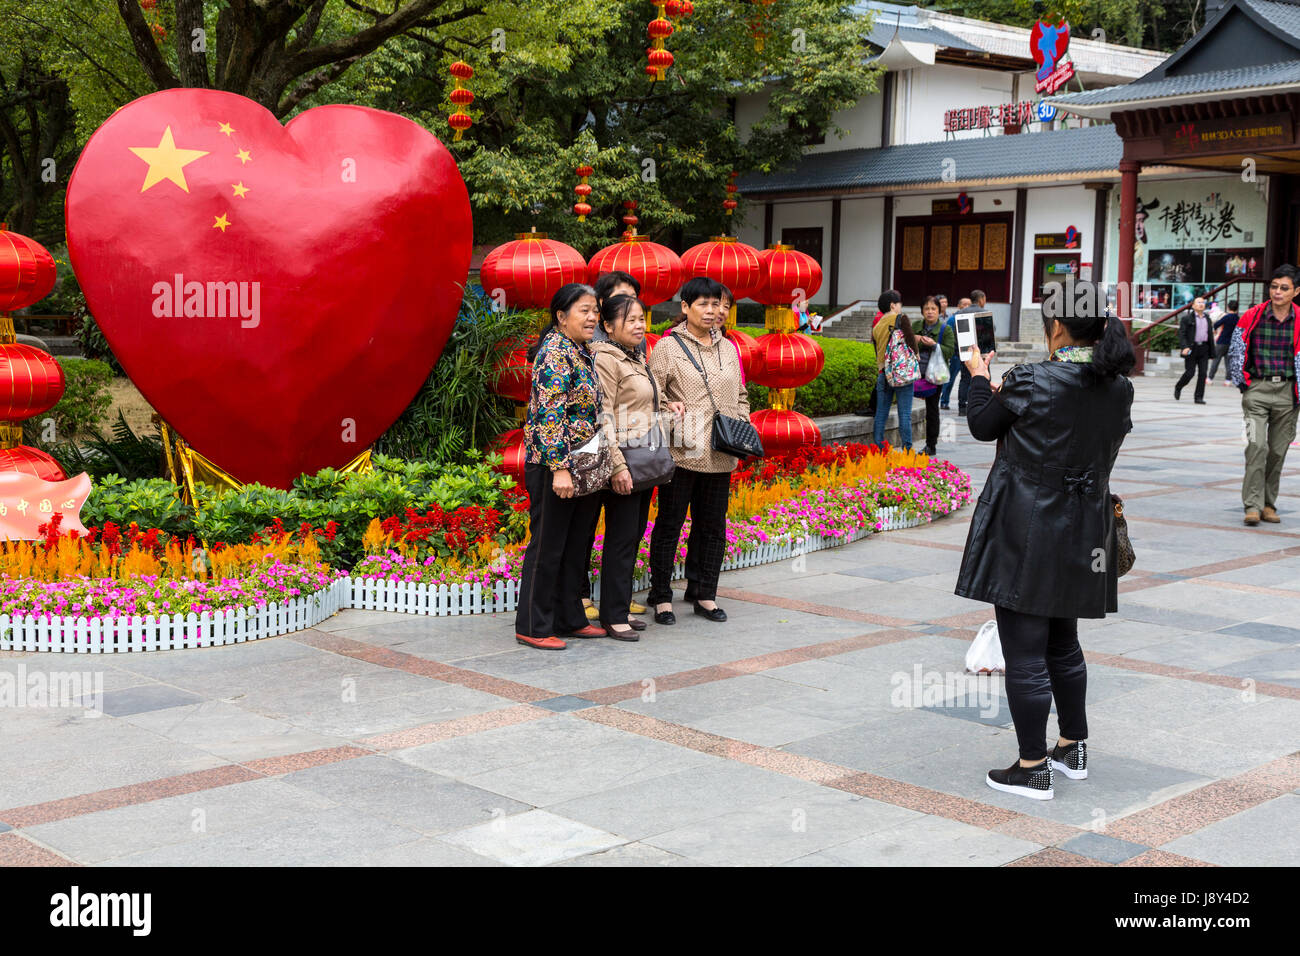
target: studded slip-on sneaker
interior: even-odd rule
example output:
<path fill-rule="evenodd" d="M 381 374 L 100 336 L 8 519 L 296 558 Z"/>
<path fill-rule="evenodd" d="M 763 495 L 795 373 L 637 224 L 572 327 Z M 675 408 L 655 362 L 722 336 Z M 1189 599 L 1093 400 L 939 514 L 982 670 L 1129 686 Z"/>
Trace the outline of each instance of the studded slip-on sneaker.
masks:
<path fill-rule="evenodd" d="M 1063 748 L 1058 744 L 1054 748 L 1050 758 L 1051 764 L 1054 770 L 1059 771 L 1069 778 L 1075 780 L 1086 779 L 1088 775 L 1086 743 L 1082 741 L 1077 741 Z"/>
<path fill-rule="evenodd" d="M 1010 767 L 1004 770 L 995 769 L 988 772 L 985 782 L 993 789 L 1039 800 L 1049 800 L 1054 798 L 1052 764 L 1051 759 L 1045 759 L 1042 763 L 1030 768 L 1023 768 L 1018 761 Z"/>

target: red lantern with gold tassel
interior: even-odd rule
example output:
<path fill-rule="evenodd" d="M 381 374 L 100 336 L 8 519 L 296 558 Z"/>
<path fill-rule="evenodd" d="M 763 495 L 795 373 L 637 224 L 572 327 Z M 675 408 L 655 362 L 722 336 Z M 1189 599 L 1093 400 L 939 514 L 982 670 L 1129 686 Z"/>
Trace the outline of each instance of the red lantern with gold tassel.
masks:
<path fill-rule="evenodd" d="M 648 53 L 648 66 L 654 70 L 652 81 L 664 80 L 667 69 L 673 65 L 673 56 L 665 47 L 665 39 L 673 34 L 674 28 L 672 24 L 666 17 L 667 0 L 652 0 L 658 12 L 657 18 L 649 22 L 648 31 L 653 43 Z"/>
<path fill-rule="evenodd" d="M 764 278 L 758 250 L 730 236 L 719 236 L 689 249 L 681 256 L 686 277 L 705 276 L 720 282 L 730 290 L 733 296 L 733 304 L 725 323 L 727 336 L 735 342 L 739 351 L 742 367 L 747 378 L 754 378 L 758 370 L 757 340 L 736 328 L 736 302 L 753 294 Z"/>
<path fill-rule="evenodd" d="M 790 331 L 797 328 L 790 305 L 809 301 L 822 285 L 822 269 L 815 259 L 789 245 L 777 244 L 759 255 L 764 267 L 765 278 L 755 299 L 769 306 L 765 323 L 769 329 Z"/>
<path fill-rule="evenodd" d="M 669 300 L 682 285 L 683 271 L 681 260 L 671 249 L 648 240 L 646 236 L 637 234 L 636 225 L 632 222 L 619 241 L 597 252 L 589 262 L 587 274 L 588 282 L 595 283 L 602 274 L 615 271 L 624 271 L 635 277 L 641 285 L 641 300 L 649 307 Z"/>
<path fill-rule="evenodd" d="M 577 250 L 536 230 L 518 234 L 516 239 L 495 248 L 486 256 L 480 269 L 481 284 L 489 296 L 497 297 L 496 289 L 504 299 L 503 304 L 520 308 L 546 308 L 554 294 L 565 284 L 585 281 L 586 262 Z"/>
<path fill-rule="evenodd" d="M 58 402 L 65 390 L 64 370 L 49 354 L 31 346 L 17 343 L 10 311 L 26 307 L 43 299 L 52 291 L 56 276 L 55 262 L 44 247 L 29 238 L 7 231 L 5 224 L 0 223 L 0 388 L 0 471 L 18 471 L 49 481 L 59 481 L 67 477 L 60 465 L 44 451 L 22 445 L 22 421 L 47 410 Z"/>
<path fill-rule="evenodd" d="M 465 81 L 473 77 L 474 71 L 471 66 L 463 61 L 456 61 L 448 69 L 453 78 L 454 88 L 450 94 L 450 99 L 457 109 L 448 117 L 449 125 L 456 131 L 452 141 L 461 141 L 465 130 L 469 129 L 474 124 L 472 119 L 462 108 L 473 102 L 474 96 L 465 86 Z"/>

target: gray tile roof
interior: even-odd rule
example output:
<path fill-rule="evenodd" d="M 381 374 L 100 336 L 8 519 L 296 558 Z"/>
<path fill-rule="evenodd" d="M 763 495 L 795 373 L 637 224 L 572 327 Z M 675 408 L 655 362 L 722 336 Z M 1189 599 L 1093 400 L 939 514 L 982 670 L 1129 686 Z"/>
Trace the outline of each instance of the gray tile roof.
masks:
<path fill-rule="evenodd" d="M 1293 2 L 1275 2 L 1275 0 L 1245 0 L 1245 5 L 1251 7 L 1269 22 L 1278 31 L 1300 39 L 1300 4 Z"/>
<path fill-rule="evenodd" d="M 887 47 L 897 34 L 898 39 L 911 42 L 931 44 L 941 48 L 957 49 L 973 52 L 984 52 L 981 48 L 948 32 L 937 28 L 900 25 L 896 28 L 892 20 L 882 16 L 877 18 L 873 28 L 866 38 L 871 44 L 882 48 Z"/>
<path fill-rule="evenodd" d="M 1061 106 L 1091 106 L 1153 98 L 1210 93 L 1247 87 L 1280 85 L 1300 82 L 1300 60 L 1286 62 L 1248 66 L 1148 80 L 1139 79 L 1131 83 L 1094 90 L 1049 97 L 1049 101 Z"/>
<path fill-rule="evenodd" d="M 941 181 L 944 159 L 953 158 L 958 182 L 1026 175 L 1110 172 L 1118 168 L 1123 146 L 1113 126 L 1108 125 L 1016 135 L 1001 135 L 870 149 L 854 149 L 816 153 L 805 156 L 795 169 L 767 175 L 749 174 L 738 181 L 743 193 L 750 196 L 797 191 L 871 188 L 894 185 L 912 185 Z"/>

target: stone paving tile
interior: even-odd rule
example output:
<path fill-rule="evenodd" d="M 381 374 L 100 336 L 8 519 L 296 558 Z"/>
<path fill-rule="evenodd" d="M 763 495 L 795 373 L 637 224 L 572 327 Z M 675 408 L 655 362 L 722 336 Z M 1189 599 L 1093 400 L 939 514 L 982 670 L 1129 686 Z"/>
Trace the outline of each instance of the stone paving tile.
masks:
<path fill-rule="evenodd" d="M 1197 633 L 1121 653 L 1138 659 L 1198 670 L 1208 670 L 1219 667 L 1229 668 L 1234 664 L 1277 649 L 1277 644 L 1248 637 L 1239 636 L 1222 631 L 1210 633 Z"/>
<path fill-rule="evenodd" d="M 987 829 L 937 817 L 913 814 L 913 818 L 893 827 L 837 845 L 788 862 L 786 866 L 907 866 L 1000 866 L 1040 850 L 1038 844 L 991 831 Z"/>
<path fill-rule="evenodd" d="M 119 717 L 195 703 L 202 699 L 199 695 L 173 687 L 160 684 L 150 684 L 103 693 L 102 707 L 105 713 L 111 716 Z"/>
<path fill-rule="evenodd" d="M 1214 669 L 1214 673 L 1225 673 L 1261 681 L 1265 681 L 1292 687 L 1300 687 L 1300 645 L 1281 649 L 1251 657 Z"/>
<path fill-rule="evenodd" d="M 337 737 L 305 732 L 287 722 L 265 717 L 224 701 L 205 701 L 200 703 L 145 712 L 133 715 L 123 720 L 166 738 L 195 746 L 234 762 L 271 756 L 297 753 L 336 745 L 340 741 Z"/>
<path fill-rule="evenodd" d="M 600 852 L 627 842 L 615 835 L 542 810 L 534 810 L 526 813 L 448 834 L 443 837 L 444 841 L 509 865 L 520 866 L 543 866 L 590 853 Z"/>
<path fill-rule="evenodd" d="M 328 798 L 351 812 L 355 810 L 428 835 L 434 835 L 527 810 L 530 806 L 509 799 L 499 794 L 439 775 L 389 757 L 376 755 L 328 765 L 290 774 L 282 779 L 289 784 Z"/>
<path fill-rule="evenodd" d="M 291 821 L 301 815 L 337 807 L 332 801 L 272 779 L 261 779 L 87 814 L 25 828 L 24 832 L 82 864 L 92 864 L 146 850 L 199 841 L 217 835 L 253 826 Z"/>
<path fill-rule="evenodd" d="M 12 832 L 0 834 L 0 867 L 18 867 L 22 866 L 43 867 L 57 867 L 76 866 L 74 862 L 29 840 L 17 833 Z"/>
<path fill-rule="evenodd" d="M 904 710 L 880 717 L 871 721 L 791 743 L 783 749 L 856 770 L 894 776 L 888 768 L 909 762 L 922 755 L 969 745 L 978 739 L 991 735 L 1005 737 L 1004 731 L 925 710 Z"/>
<path fill-rule="evenodd" d="M 1225 866 L 1295 866 L 1300 858 L 1300 796 L 1288 793 L 1165 844 L 1163 850 Z"/>
<path fill-rule="evenodd" d="M 550 757 L 502 767 L 465 778 L 471 785 L 538 807 L 550 807 L 585 795 L 596 794 L 687 769 L 718 764 L 719 758 L 637 735 L 620 732 L 620 737 L 569 752 L 561 758 Z"/>
<path fill-rule="evenodd" d="M 739 866 L 774 865 L 793 860 L 832 846 L 891 829 L 921 816 L 916 812 L 849 793 L 826 791 L 809 794 L 797 794 L 761 803 L 646 838 L 645 842 L 706 865 Z"/>
<path fill-rule="evenodd" d="M 202 839 L 119 856 L 98 865 L 117 867 L 140 866 L 205 866 L 228 867 L 265 866 L 330 866 L 353 865 L 360 849 L 372 854 L 387 848 L 408 844 L 421 836 L 416 831 L 355 810 L 341 813 L 335 808 L 302 814 L 289 819 L 207 836 Z"/>
<path fill-rule="evenodd" d="M 846 726 L 847 722 L 803 713 L 776 705 L 762 705 L 691 720 L 691 725 L 701 730 L 767 747 L 775 747 L 816 736 Z"/>
<path fill-rule="evenodd" d="M 1097 833 L 1084 833 L 1061 844 L 1061 850 L 1112 864 L 1117 864 L 1136 857 L 1150 849 L 1145 845 L 1117 839 Z"/>
<path fill-rule="evenodd" d="M 550 865 L 561 868 L 609 866 L 662 867 L 689 867 L 702 865 L 697 862 L 644 843 L 634 842 L 620 845 L 611 849 L 572 858 Z"/>
<path fill-rule="evenodd" d="M 654 700 L 632 699 L 617 705 L 622 709 L 650 715 L 663 720 L 681 723 L 704 717 L 727 713 L 753 706 L 778 702 L 784 698 L 801 694 L 803 688 L 766 675 L 741 675 L 722 681 L 703 684 L 678 690 L 656 692 Z"/>
<path fill-rule="evenodd" d="M 498 861 L 449 844 L 437 837 L 429 837 L 409 843 L 387 847 L 364 855 L 347 865 L 374 867 L 495 867 L 505 865 Z"/>
<path fill-rule="evenodd" d="M 820 793 L 816 785 L 752 767 L 730 763 L 714 763 L 576 798 L 548 808 L 551 812 L 580 821 L 630 840 L 644 840 L 655 835 L 727 813 L 735 807 L 736 794 L 743 794 L 746 801 L 753 804 L 792 795 Z"/>
<path fill-rule="evenodd" d="M 420 692 L 372 700 L 361 699 L 355 702 L 334 700 L 315 705 L 298 704 L 289 712 L 276 715 L 288 723 L 313 733 L 341 737 L 355 737 L 394 731 L 426 723 L 486 712 L 509 706 L 512 702 L 481 691 L 430 681 L 432 689 Z"/>

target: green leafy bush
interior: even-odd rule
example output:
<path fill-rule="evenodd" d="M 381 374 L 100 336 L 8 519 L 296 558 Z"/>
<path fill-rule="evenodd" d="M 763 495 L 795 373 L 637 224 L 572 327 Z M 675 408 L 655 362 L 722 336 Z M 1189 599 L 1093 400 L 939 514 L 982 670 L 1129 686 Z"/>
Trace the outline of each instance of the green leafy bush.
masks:
<path fill-rule="evenodd" d="M 1166 352 L 1179 350 L 1177 324 L 1172 325 L 1163 325 L 1156 328 L 1143 338 L 1145 346 L 1150 352 Z"/>
<path fill-rule="evenodd" d="M 876 382 L 876 354 L 873 344 L 819 336 L 815 340 L 821 345 L 826 358 L 825 366 L 816 380 L 796 390 L 794 409 L 811 417 L 850 414 L 867 406 Z M 767 387 L 752 382 L 747 386 L 751 410 L 770 407 Z"/>
<path fill-rule="evenodd" d="M 439 462 L 462 461 L 469 451 L 487 446 L 495 436 L 516 426 L 513 401 L 491 392 L 492 369 L 508 341 L 536 327 L 539 313 L 511 310 L 497 312 L 481 290 L 474 286 L 466 293 L 456 325 L 434 369 L 410 405 L 374 446 L 376 452 L 405 458 Z"/>
<path fill-rule="evenodd" d="M 89 497 L 81 511 L 81 522 L 87 526 L 100 526 L 109 521 L 124 527 L 134 520 L 143 529 L 156 528 L 183 536 L 193 533 L 193 509 L 181 501 L 177 487 L 167 479 L 157 478 L 129 480 L 110 474 L 95 480 Z"/>
<path fill-rule="evenodd" d="M 136 435 L 126 421 L 121 411 L 108 437 L 96 426 L 86 426 L 83 435 L 74 441 L 43 442 L 38 419 L 24 423 L 24 439 L 26 443 L 50 453 L 70 476 L 85 471 L 95 480 L 108 476 L 119 476 L 125 479 L 146 479 L 160 477 L 163 472 L 161 438 L 156 430 L 152 434 Z"/>
<path fill-rule="evenodd" d="M 57 360 L 63 368 L 65 377 L 65 390 L 62 399 L 43 417 L 52 417 L 59 440 L 72 440 L 83 434 L 91 427 L 96 425 L 107 413 L 112 401 L 108 387 L 113 378 L 112 368 L 104 361 L 72 357 L 62 357 Z"/>
<path fill-rule="evenodd" d="M 89 359 L 101 360 L 109 365 L 114 375 L 125 376 L 125 372 L 115 356 L 94 317 L 90 312 L 83 296 L 78 293 L 77 304 L 72 311 L 73 316 L 80 319 L 81 323 L 77 336 L 78 344 L 83 356 Z"/>

